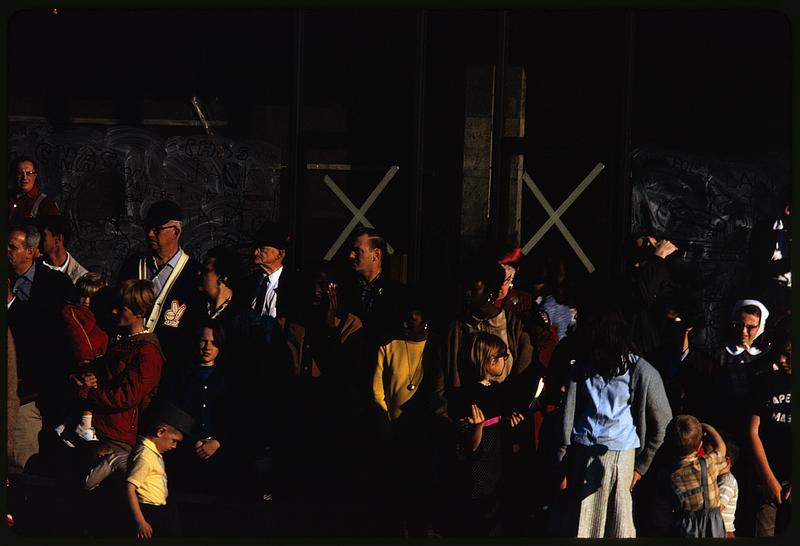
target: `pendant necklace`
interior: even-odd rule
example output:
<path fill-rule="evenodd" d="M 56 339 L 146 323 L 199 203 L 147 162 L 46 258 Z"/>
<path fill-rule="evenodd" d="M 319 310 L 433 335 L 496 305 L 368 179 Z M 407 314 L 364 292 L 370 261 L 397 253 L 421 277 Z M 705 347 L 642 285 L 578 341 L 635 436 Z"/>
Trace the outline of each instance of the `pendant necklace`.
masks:
<path fill-rule="evenodd" d="M 207 310 L 210 320 L 216 319 L 223 310 L 227 307 L 231 300 L 230 297 L 221 303 L 219 307 L 214 310 L 212 310 L 210 302 L 207 302 Z"/>
<path fill-rule="evenodd" d="M 408 370 L 409 382 L 406 388 L 410 391 L 414 391 L 418 386 L 414 380 L 421 366 L 422 357 L 421 355 L 418 363 L 417 361 L 413 374 L 411 370 L 411 365 L 408 346 L 408 341 L 404 340 L 403 342 L 405 347 L 406 359 Z"/>

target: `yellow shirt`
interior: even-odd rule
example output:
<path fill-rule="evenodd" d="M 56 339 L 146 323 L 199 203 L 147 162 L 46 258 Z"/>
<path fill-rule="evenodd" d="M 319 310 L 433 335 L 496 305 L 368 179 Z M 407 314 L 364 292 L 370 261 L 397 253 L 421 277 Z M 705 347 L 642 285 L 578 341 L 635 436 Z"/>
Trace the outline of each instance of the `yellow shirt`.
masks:
<path fill-rule="evenodd" d="M 136 488 L 137 497 L 141 503 L 155 505 L 166 505 L 168 496 L 167 479 L 163 458 L 152 441 L 141 436 L 129 459 L 127 482 L 133 484 Z"/>
<path fill-rule="evenodd" d="M 423 377 L 422 356 L 426 341 L 416 341 L 394 340 L 389 343 L 378 348 L 377 364 L 373 379 L 373 386 L 374 400 L 383 410 L 388 412 L 391 419 L 397 419 L 402 413 L 402 406 L 416 393 L 416 389 L 408 390 L 409 383 L 418 387 Z"/>

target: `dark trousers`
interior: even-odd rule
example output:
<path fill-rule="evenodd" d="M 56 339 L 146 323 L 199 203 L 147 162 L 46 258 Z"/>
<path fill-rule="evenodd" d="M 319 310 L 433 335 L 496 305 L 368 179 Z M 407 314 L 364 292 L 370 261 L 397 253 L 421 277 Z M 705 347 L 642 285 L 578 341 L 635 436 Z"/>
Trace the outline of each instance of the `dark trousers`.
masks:
<path fill-rule="evenodd" d="M 182 533 L 181 530 L 180 521 L 178 512 L 174 505 L 168 504 L 159 506 L 142 503 L 139 504 L 146 521 L 153 527 L 153 538 L 166 537 L 180 537 Z"/>
<path fill-rule="evenodd" d="M 755 519 L 756 528 L 754 536 L 761 537 L 780 535 L 787 530 L 790 522 L 791 508 L 791 502 L 784 502 L 779 505 L 769 499 L 766 491 L 763 487 L 759 486 L 757 490 L 761 503 L 756 512 Z M 790 481 L 782 481 L 781 485 L 785 487 L 791 483 Z"/>

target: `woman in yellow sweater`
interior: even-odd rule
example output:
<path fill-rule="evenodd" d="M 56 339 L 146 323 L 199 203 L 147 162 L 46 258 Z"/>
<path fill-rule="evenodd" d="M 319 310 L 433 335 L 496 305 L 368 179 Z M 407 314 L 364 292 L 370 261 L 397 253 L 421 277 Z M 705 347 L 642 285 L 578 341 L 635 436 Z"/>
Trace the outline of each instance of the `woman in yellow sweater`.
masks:
<path fill-rule="evenodd" d="M 373 383 L 374 402 L 385 417 L 385 461 L 390 461 L 392 471 L 387 473 L 400 481 L 388 488 L 390 498 L 385 499 L 392 508 L 386 511 L 394 521 L 387 521 L 390 533 L 394 530 L 407 536 L 425 536 L 432 528 L 431 513 L 437 503 L 433 500 L 440 489 L 436 484 L 434 467 L 444 449 L 435 442 L 444 436 L 436 432 L 446 419 L 446 407 L 441 359 L 441 345 L 436 336 L 430 333 L 422 306 L 413 302 L 406 305 L 400 337 L 378 348 Z M 413 487 L 409 487 L 409 478 L 413 480 Z"/>

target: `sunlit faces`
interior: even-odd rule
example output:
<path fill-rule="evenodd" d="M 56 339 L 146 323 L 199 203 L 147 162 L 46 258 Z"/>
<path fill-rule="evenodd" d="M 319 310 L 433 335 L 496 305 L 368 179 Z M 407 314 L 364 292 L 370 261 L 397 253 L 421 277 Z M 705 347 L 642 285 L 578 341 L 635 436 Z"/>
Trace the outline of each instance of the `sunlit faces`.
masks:
<path fill-rule="evenodd" d="M 152 439 L 152 440 L 158 451 L 162 454 L 175 448 L 179 442 L 183 440 L 183 434 L 179 431 L 170 427 L 165 427 L 163 426 L 158 429 L 156 437 Z"/>
<path fill-rule="evenodd" d="M 498 299 L 501 300 L 505 299 L 509 291 L 513 287 L 513 283 L 516 272 L 515 268 L 509 265 L 505 264 L 501 264 L 505 272 L 505 278 L 498 295 Z"/>
<path fill-rule="evenodd" d="M 7 252 L 9 267 L 18 275 L 22 274 L 30 268 L 34 258 L 34 249 L 26 247 L 25 232 L 16 230 L 9 233 L 8 238 L 8 245 Z"/>
<path fill-rule="evenodd" d="M 269 273 L 273 272 L 281 267 L 285 253 L 285 251 L 266 245 L 267 246 L 256 247 L 254 248 L 253 257 L 254 264 Z"/>
<path fill-rule="evenodd" d="M 744 312 L 740 312 L 732 323 L 732 330 L 739 345 L 750 347 L 757 336 L 760 324 L 760 318 L 756 315 Z"/>
<path fill-rule="evenodd" d="M 112 308 L 111 312 L 117 323 L 117 325 L 123 328 L 129 328 L 137 323 L 137 320 L 141 319 L 142 315 L 136 315 L 129 307 L 119 304 Z"/>
<path fill-rule="evenodd" d="M 348 255 L 348 259 L 354 271 L 364 277 L 369 277 L 372 273 L 380 264 L 380 258 L 378 249 L 371 247 L 368 234 L 362 234 L 355 239 Z"/>
<path fill-rule="evenodd" d="M 168 250 L 176 246 L 178 238 L 180 234 L 180 226 L 174 221 L 170 221 L 161 226 L 146 226 L 146 233 L 148 245 L 155 254 L 159 254 L 164 250 Z"/>
<path fill-rule="evenodd" d="M 56 236 L 53 235 L 49 228 L 45 227 L 42 232 L 41 243 L 41 252 L 46 255 L 50 254 L 56 250 L 58 242 Z"/>
<path fill-rule="evenodd" d="M 219 349 L 215 343 L 213 330 L 207 327 L 202 329 L 199 342 L 199 352 L 201 365 L 206 365 L 214 363 L 219 354 Z"/>
<path fill-rule="evenodd" d="M 501 354 L 493 355 L 490 359 L 488 364 L 486 367 L 486 371 L 487 377 L 484 379 L 493 379 L 502 376 L 504 371 L 505 365 L 505 360 L 508 354 Z"/>
<path fill-rule="evenodd" d="M 18 190 L 22 193 L 27 193 L 32 190 L 36 183 L 37 174 L 33 163 L 29 161 L 22 161 L 17 164 L 16 177 Z"/>

